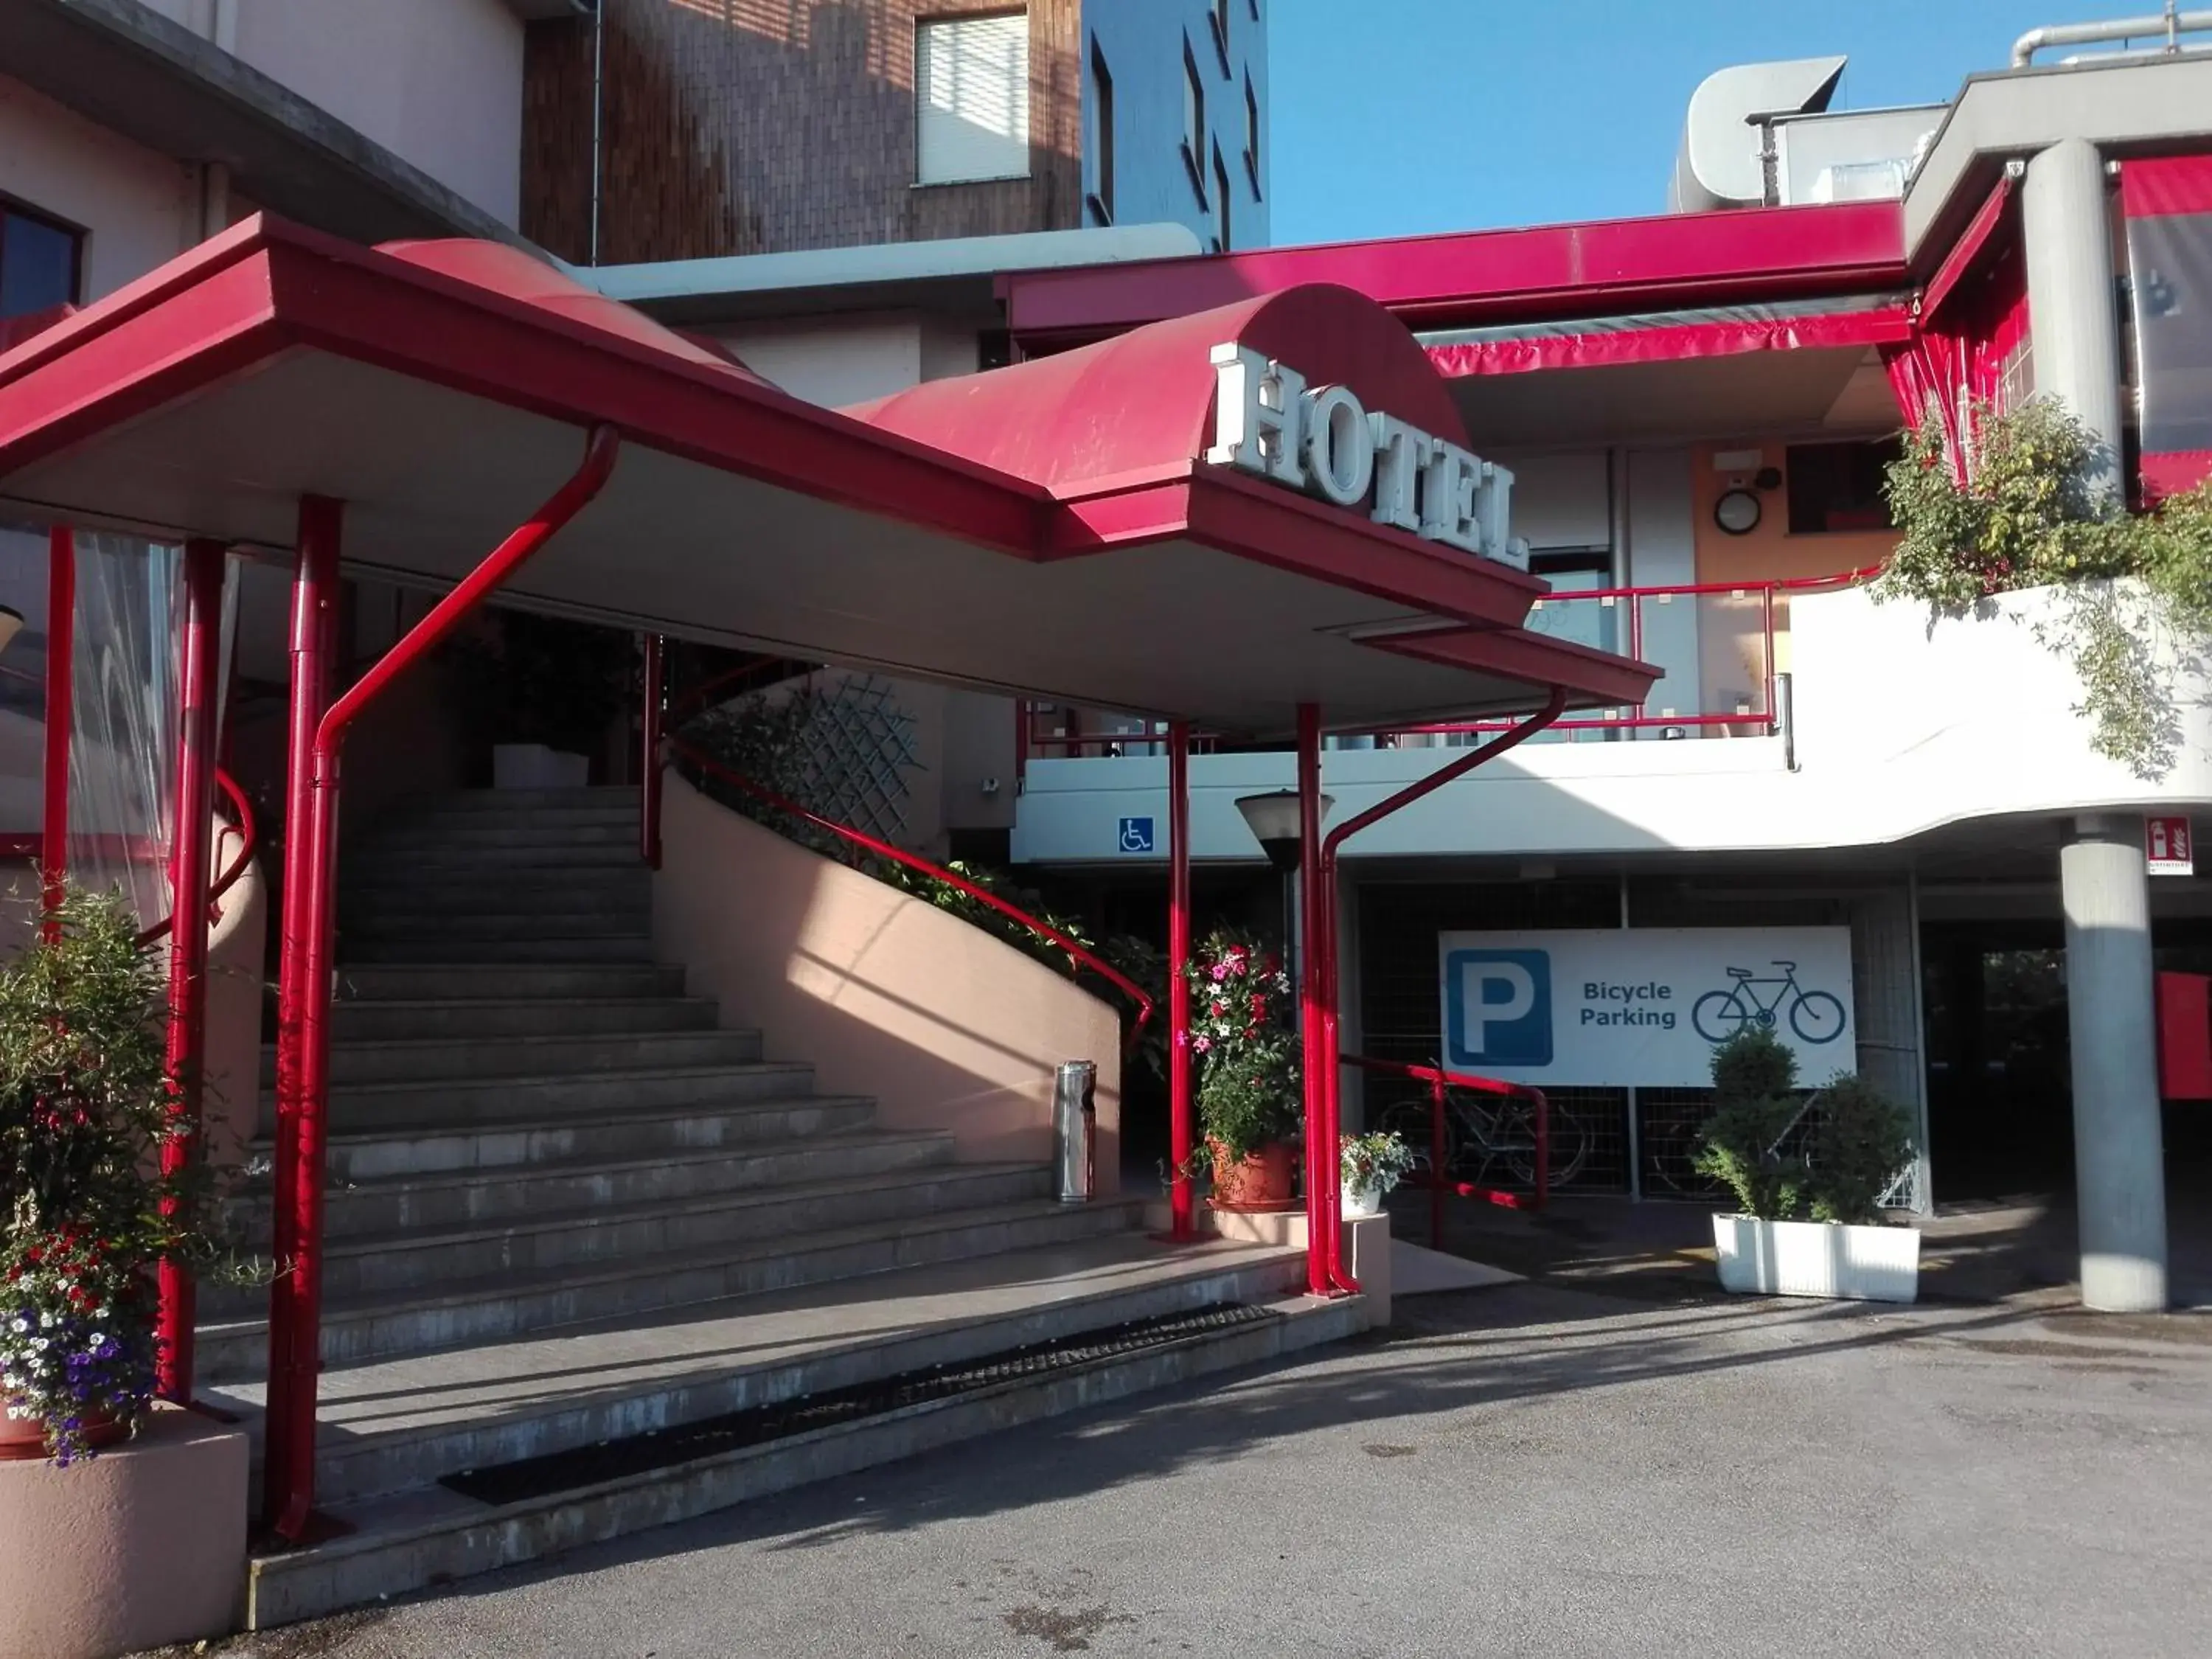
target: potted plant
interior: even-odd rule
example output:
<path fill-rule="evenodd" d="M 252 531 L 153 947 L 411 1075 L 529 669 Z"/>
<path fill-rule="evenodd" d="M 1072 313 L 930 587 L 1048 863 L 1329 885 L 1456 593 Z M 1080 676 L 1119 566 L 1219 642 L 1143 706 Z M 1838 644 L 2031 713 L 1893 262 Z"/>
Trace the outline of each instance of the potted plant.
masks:
<path fill-rule="evenodd" d="M 0 1457 L 51 1456 L 65 1465 L 132 1432 L 150 1406 L 156 1376 L 155 1267 L 167 1255 L 203 1262 L 213 1251 L 204 1187 L 161 1173 L 162 1150 L 179 1135 L 155 1012 L 161 982 L 153 957 L 135 940 L 136 921 L 117 898 L 70 892 L 62 902 L 53 938 L 34 938 L 15 962 L 0 969 L 0 1170 L 7 1194 L 0 1249 Z"/>
<path fill-rule="evenodd" d="M 1194 1002 L 1191 1042 L 1199 1072 L 1197 1109 L 1212 1177 L 1212 1203 L 1218 1208 L 1263 1210 L 1291 1207 L 1301 1124 L 1299 1059 L 1296 1036 L 1289 1024 L 1290 984 L 1280 962 L 1249 939 L 1226 930 L 1217 932 L 1195 952 L 1189 969 Z"/>
<path fill-rule="evenodd" d="M 520 611 L 499 612 L 493 626 L 460 649 L 459 659 L 475 703 L 491 730 L 494 787 L 504 789 L 579 787 L 589 782 L 592 753 L 601 743 L 632 691 L 635 646 L 629 635 L 605 627 Z"/>
<path fill-rule="evenodd" d="M 1916 1298 L 1920 1236 L 1915 1228 L 1884 1224 L 1878 1201 L 1915 1155 L 1905 1112 L 1874 1086 L 1856 1074 L 1840 1074 L 1808 1103 L 1796 1098 L 1796 1061 L 1790 1049 L 1764 1028 L 1747 1028 L 1716 1050 L 1713 1063 L 1717 1106 L 1703 1131 L 1696 1167 L 1734 1192 L 1739 1210 L 1713 1216 L 1717 1261 L 1722 1286 L 1731 1291 L 1910 1302 Z"/>
<path fill-rule="evenodd" d="M 1398 1134 L 1389 1131 L 1373 1131 L 1359 1135 L 1345 1135 L 1340 1138 L 1341 1212 L 1347 1218 L 1364 1218 L 1382 1214 L 1384 1200 L 1414 1164 L 1414 1154 Z"/>

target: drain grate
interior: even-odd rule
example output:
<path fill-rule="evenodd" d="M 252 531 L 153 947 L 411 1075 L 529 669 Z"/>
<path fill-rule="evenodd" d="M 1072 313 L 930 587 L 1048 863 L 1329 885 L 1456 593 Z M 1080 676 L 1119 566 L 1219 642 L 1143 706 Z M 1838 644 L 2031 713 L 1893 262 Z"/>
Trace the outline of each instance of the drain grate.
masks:
<path fill-rule="evenodd" d="M 439 1484 L 461 1495 L 495 1505 L 541 1498 L 633 1474 L 668 1468 L 924 1404 L 987 1390 L 1011 1382 L 1041 1378 L 1108 1359 L 1125 1358 L 1195 1336 L 1256 1324 L 1281 1316 L 1264 1308 L 1231 1303 L 1190 1312 L 1150 1318 L 816 1395 L 715 1416 L 672 1428 L 444 1476 Z"/>

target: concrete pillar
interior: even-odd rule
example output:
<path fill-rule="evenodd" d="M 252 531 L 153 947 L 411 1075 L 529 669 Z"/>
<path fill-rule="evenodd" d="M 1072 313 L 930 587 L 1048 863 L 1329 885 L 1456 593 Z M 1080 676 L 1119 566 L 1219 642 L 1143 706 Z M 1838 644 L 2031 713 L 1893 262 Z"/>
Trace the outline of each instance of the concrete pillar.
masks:
<path fill-rule="evenodd" d="M 2084 815 L 2061 854 L 2083 1302 L 2092 1309 L 2112 1311 L 2158 1310 L 2166 1304 L 2166 1252 L 2160 1104 L 2156 1072 L 2155 1010 L 2142 822 L 2136 817 Z"/>
<path fill-rule="evenodd" d="M 2103 158 L 2093 143 L 2072 137 L 2045 149 L 2028 162 L 2021 204 L 2036 393 L 2056 397 L 2091 430 L 2106 452 L 2092 476 L 2092 487 L 2117 509 L 2124 502 L 2118 460 L 2122 441 L 2121 367 L 2106 179 Z"/>

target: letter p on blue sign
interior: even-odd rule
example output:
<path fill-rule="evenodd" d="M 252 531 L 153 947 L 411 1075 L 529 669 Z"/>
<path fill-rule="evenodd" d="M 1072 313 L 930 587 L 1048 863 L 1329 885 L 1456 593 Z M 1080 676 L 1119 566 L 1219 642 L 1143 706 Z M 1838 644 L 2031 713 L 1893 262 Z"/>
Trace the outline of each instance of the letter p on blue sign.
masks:
<path fill-rule="evenodd" d="M 1449 951 L 1444 961 L 1447 1064 L 1455 1067 L 1547 1067 L 1553 1062 L 1553 1044 L 1549 958 L 1547 951 L 1515 950 L 1462 950 Z"/>

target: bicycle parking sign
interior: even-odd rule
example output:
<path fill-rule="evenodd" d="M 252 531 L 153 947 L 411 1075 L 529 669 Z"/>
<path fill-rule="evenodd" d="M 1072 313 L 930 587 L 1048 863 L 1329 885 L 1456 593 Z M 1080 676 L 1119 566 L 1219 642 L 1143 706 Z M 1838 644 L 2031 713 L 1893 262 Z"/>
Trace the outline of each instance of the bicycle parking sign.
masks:
<path fill-rule="evenodd" d="M 1697 1087 L 1708 1085 L 1712 1048 L 1746 1029 L 1768 1030 L 1797 1054 L 1803 1081 L 1814 1085 L 1856 1065 L 1849 929 L 1844 927 L 1585 930 L 1439 935 L 1443 1060 L 1448 1066 L 1532 1082 L 1590 1086 Z"/>

